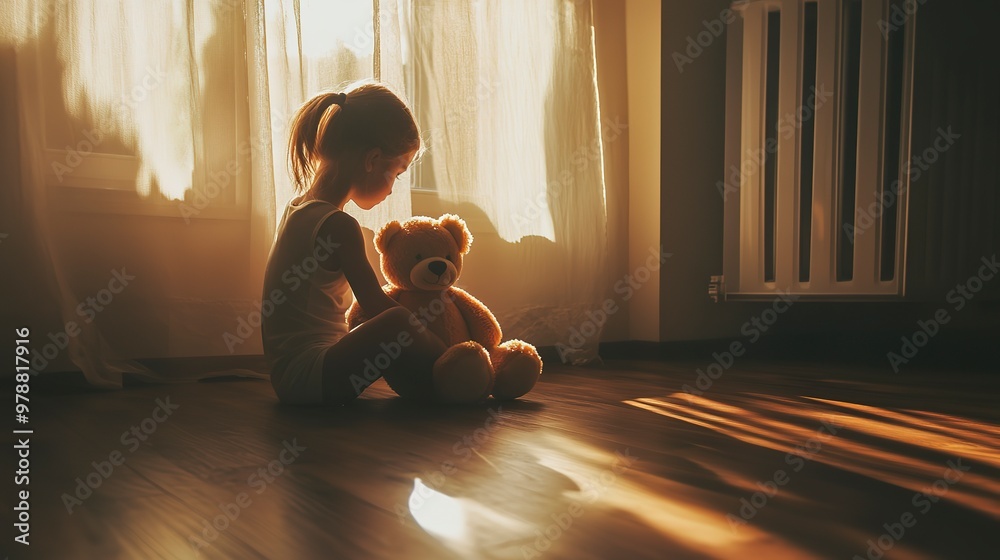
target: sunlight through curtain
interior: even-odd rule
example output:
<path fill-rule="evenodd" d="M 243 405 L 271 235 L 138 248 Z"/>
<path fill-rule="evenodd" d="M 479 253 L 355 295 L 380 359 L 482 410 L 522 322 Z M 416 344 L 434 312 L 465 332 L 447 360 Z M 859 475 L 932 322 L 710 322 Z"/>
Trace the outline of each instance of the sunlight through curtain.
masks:
<path fill-rule="evenodd" d="M 105 335 L 108 316 L 97 318 L 132 279 L 127 266 L 111 270 L 109 287 L 85 295 L 90 263 L 54 233 L 74 218 L 51 211 L 54 189 L 69 173 L 84 177 L 96 161 L 104 163 L 132 182 L 131 190 L 144 198 L 179 201 L 191 184 L 199 147 L 198 138 L 201 55 L 215 24 L 211 12 L 179 2 L 150 5 L 127 2 L 66 2 L 16 0 L 2 4 L 0 40 L 13 63 L 15 86 L 5 99 L 17 113 L 16 136 L 4 136 L 5 147 L 18 155 L 17 183 L 3 192 L 4 206 L 21 213 L 10 243 L 23 253 L 26 272 L 40 281 L 24 290 L 29 300 L 38 300 L 17 323 L 34 325 L 50 310 L 59 316 L 52 330 L 33 333 L 33 369 L 39 373 L 58 358 L 66 359 L 81 370 L 90 384 L 109 388 L 120 387 L 125 372 L 147 381 L 163 380 L 162 376 L 123 355 Z M 66 151 L 51 149 L 65 140 Z M 170 380 L 182 381 L 184 376 L 173 376 Z"/>
<path fill-rule="evenodd" d="M 249 62 L 254 129 L 260 130 L 270 122 L 275 161 L 281 161 L 287 116 L 306 96 L 347 80 L 370 77 L 386 82 L 410 103 L 420 125 L 426 153 L 402 179 L 387 202 L 366 213 L 347 207 L 369 229 L 411 213 L 411 186 L 432 191 L 444 211 L 484 213 L 493 231 L 474 231 L 482 241 L 495 233 L 502 243 L 485 246 L 497 253 L 490 258 L 492 283 L 506 285 L 519 303 L 493 306 L 508 337 L 520 337 L 539 345 L 561 345 L 564 360 L 581 363 L 595 359 L 602 328 L 589 322 L 587 313 L 600 308 L 608 280 L 606 270 L 607 241 L 603 151 L 597 89 L 591 1 L 587 0 L 495 0 L 472 2 L 405 0 L 299 2 L 275 0 L 258 5 L 248 18 Z M 279 203 L 290 196 L 289 180 L 283 166 L 271 169 Z"/>
<path fill-rule="evenodd" d="M 209 3 L 196 3 L 190 9 L 185 2 L 134 3 L 130 2 L 89 1 L 55 3 L 50 0 L 39 2 L 16 2 L 7 8 L 16 14 L 6 17 L 9 35 L 24 41 L 36 33 L 43 39 L 42 50 L 54 47 L 61 70 L 58 78 L 65 107 L 71 118 L 86 122 L 104 137 L 118 137 L 140 160 L 134 188 L 141 196 L 148 197 L 155 191 L 168 199 L 181 200 L 190 187 L 199 145 L 199 132 L 205 45 L 215 32 L 215 18 Z"/>
<path fill-rule="evenodd" d="M 260 142 L 271 146 L 270 161 L 257 166 L 254 171 L 254 185 L 264 182 L 274 185 L 273 218 L 277 220 L 285 204 L 292 196 L 292 186 L 286 163 L 288 134 L 294 112 L 305 100 L 322 91 L 341 91 L 353 83 L 377 78 L 405 98 L 398 41 L 380 40 L 374 21 L 373 3 L 357 1 L 302 0 L 266 0 L 262 2 L 247 2 L 247 61 L 250 88 L 251 129 Z M 366 212 L 350 202 L 345 209 L 359 220 L 364 227 L 375 230 L 388 221 L 411 216 L 409 174 L 404 174 L 397 182 L 392 194 L 380 205 Z M 375 43 L 381 43 L 380 75 L 376 76 Z M 388 18 L 381 27 L 386 35 L 398 37 Z M 381 0 L 386 14 L 395 15 L 395 2 Z"/>
<path fill-rule="evenodd" d="M 411 93 L 428 146 L 428 158 L 420 172 L 424 187 L 432 188 L 447 207 L 473 206 L 484 214 L 503 243 L 511 276 L 498 271 L 496 279 L 517 292 L 521 304 L 495 309 L 508 336 L 522 337 L 536 344 L 558 346 L 565 361 L 584 362 L 594 359 L 602 328 L 586 319 L 605 297 L 607 236 L 603 155 L 593 37 L 592 6 L 590 0 L 517 0 L 466 2 L 411 1 L 404 31 L 411 49 L 404 64 L 411 70 Z"/>
<path fill-rule="evenodd" d="M 279 216 L 292 193 L 285 155 L 291 115 L 304 100 L 323 90 L 338 91 L 361 79 L 384 81 L 415 109 L 428 155 L 400 179 L 389 199 L 369 212 L 347 206 L 368 230 L 412 215 L 411 183 L 422 176 L 421 192 L 463 216 L 485 216 L 485 230 L 477 231 L 479 264 L 468 267 L 468 281 L 480 291 L 499 290 L 508 300 L 492 307 L 508 335 L 540 345 L 562 344 L 600 303 L 605 285 L 606 219 L 590 0 L 435 2 L 425 0 L 241 0 L 133 2 L 122 0 L 9 0 L 0 4 L 0 67 L 14 84 L 0 89 L 15 124 L 5 125 L 4 150 L 18 164 L 13 187 L 3 189 L 4 231 L 0 231 L 5 258 L 17 253 L 34 269 L 22 278 L 33 295 L 9 314 L 11 324 L 51 314 L 39 342 L 98 386 L 119 387 L 126 372 L 151 381 L 183 381 L 154 372 L 128 357 L 172 357 L 259 354 L 259 286 Z M 124 271 L 137 271 L 141 279 L 91 320 L 79 307 Z M 600 327 L 570 345 L 566 360 L 580 362 L 595 357 Z"/>
<path fill-rule="evenodd" d="M 18 188 L 3 191 L 4 207 L 23 216 L 23 229 L 13 233 L 4 256 L 21 249 L 19 256 L 43 282 L 29 287 L 39 301 L 10 311 L 9 323 L 39 325 L 36 371 L 61 371 L 76 366 L 94 386 L 120 387 L 125 373 L 150 381 L 181 381 L 184 376 L 160 374 L 127 357 L 177 357 L 259 352 L 260 280 L 280 212 L 291 194 L 286 162 L 287 130 L 295 109 L 310 95 L 374 76 L 375 29 L 372 4 L 354 2 L 292 1 L 135 2 L 99 0 L 73 2 L 17 0 L 0 5 L 0 44 L 10 58 L 14 88 L 3 93 L 20 122 L 3 141 L 20 160 Z M 348 207 L 366 227 L 376 229 L 386 221 L 410 216 L 410 202 L 405 176 L 391 198 L 371 213 Z M 88 307 L 93 294 L 112 294 L 100 285 L 135 275 L 142 279 L 118 295 L 112 305 Z M 401 77 L 398 53 L 379 65 L 384 78 L 403 93 L 392 77 Z M 249 221 L 247 229 L 237 221 L 191 221 L 214 211 L 213 216 Z M 67 197 L 92 208 L 79 215 Z M 176 244 L 159 232 L 182 233 Z M 246 112 L 249 126 L 240 125 L 239 112 Z M 244 77 L 247 84 L 243 100 L 238 96 Z M 245 40 L 246 57 L 235 54 Z M 4 237 L 14 227 L 5 218 Z M 210 235 L 198 242 L 196 230 Z M 94 249 L 93 259 L 79 254 Z"/>

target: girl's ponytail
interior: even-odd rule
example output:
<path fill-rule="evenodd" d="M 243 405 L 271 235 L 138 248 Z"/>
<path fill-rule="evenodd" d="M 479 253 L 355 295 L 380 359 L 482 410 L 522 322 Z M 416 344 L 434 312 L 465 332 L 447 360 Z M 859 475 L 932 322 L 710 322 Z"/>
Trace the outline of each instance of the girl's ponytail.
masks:
<path fill-rule="evenodd" d="M 293 118 L 289 142 L 289 154 L 294 188 L 298 192 L 303 192 L 309 189 L 308 182 L 317 170 L 317 161 L 319 154 L 319 139 L 324 137 L 330 122 L 346 102 L 346 93 L 325 92 L 314 97 L 301 106 Z M 339 105 L 332 109 L 332 105 Z"/>

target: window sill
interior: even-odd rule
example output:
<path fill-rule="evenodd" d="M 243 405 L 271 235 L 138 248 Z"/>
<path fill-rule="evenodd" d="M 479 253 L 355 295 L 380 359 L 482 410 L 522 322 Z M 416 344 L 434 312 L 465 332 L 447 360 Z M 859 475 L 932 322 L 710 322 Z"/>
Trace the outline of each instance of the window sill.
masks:
<path fill-rule="evenodd" d="M 190 201 L 169 200 L 164 198 L 154 199 L 144 199 L 132 190 L 126 190 L 122 188 L 107 188 L 72 186 L 49 185 L 48 190 L 50 208 L 61 213 L 80 213 L 149 216 L 178 219 L 184 221 L 211 219 L 220 220 L 249 220 L 249 209 L 246 203 L 233 205 L 221 202 L 214 205 L 210 199 L 201 204 Z"/>

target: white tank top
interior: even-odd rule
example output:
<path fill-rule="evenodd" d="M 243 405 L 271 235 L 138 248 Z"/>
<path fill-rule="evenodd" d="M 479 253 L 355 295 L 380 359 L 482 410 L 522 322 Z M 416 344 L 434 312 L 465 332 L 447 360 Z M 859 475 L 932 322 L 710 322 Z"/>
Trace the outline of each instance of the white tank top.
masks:
<path fill-rule="evenodd" d="M 334 344 L 348 332 L 345 315 L 353 300 L 353 295 L 343 272 L 325 270 L 321 265 L 330 258 L 332 240 L 316 240 L 318 229 L 329 216 L 343 210 L 325 201 L 313 200 L 297 203 L 294 198 L 287 207 L 278 226 L 275 242 L 271 249 L 265 271 L 262 301 L 262 336 L 263 348 L 272 370 L 272 376 L 282 376 L 297 356 Z M 268 314 L 268 302 L 274 305 Z"/>

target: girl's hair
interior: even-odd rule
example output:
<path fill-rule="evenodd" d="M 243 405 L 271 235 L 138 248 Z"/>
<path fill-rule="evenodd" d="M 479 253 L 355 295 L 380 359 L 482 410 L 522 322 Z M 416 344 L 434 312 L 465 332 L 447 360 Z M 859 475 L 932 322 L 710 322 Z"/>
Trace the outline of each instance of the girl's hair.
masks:
<path fill-rule="evenodd" d="M 377 83 L 361 83 L 342 93 L 324 92 L 313 97 L 300 107 L 293 119 L 289 142 L 289 156 L 295 192 L 307 191 L 313 178 L 324 183 L 325 176 L 337 171 L 331 164 L 343 155 L 354 152 L 359 156 L 372 149 L 378 148 L 389 157 L 396 157 L 419 149 L 421 144 L 419 131 L 410 109 L 398 96 L 385 86 Z"/>

